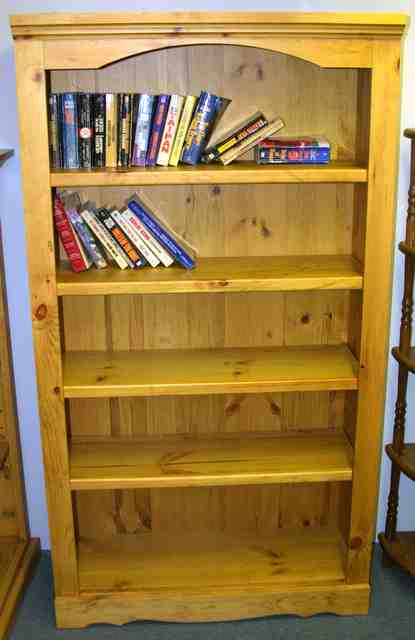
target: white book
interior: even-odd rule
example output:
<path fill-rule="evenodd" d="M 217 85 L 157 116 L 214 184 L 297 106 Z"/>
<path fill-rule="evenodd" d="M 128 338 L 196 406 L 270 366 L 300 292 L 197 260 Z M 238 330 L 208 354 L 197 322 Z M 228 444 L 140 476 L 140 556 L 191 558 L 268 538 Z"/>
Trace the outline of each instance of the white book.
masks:
<path fill-rule="evenodd" d="M 123 213 L 132 226 L 136 229 L 142 240 L 166 268 L 173 264 L 174 260 L 173 258 L 152 234 L 143 223 L 130 208 L 127 208 Z"/>
<path fill-rule="evenodd" d="M 136 230 L 127 219 L 125 215 L 124 216 L 125 211 L 111 210 L 111 216 L 118 224 L 131 241 L 152 267 L 155 267 L 160 264 L 160 260 L 157 258 L 143 241 Z"/>
<path fill-rule="evenodd" d="M 121 253 L 115 241 L 107 230 L 97 218 L 94 213 L 94 212 L 88 209 L 83 209 L 80 214 L 85 223 L 89 226 L 90 229 L 100 242 L 107 252 L 115 261 L 120 269 L 128 268 L 128 264 L 124 257 Z"/>
<path fill-rule="evenodd" d="M 168 166 L 169 161 L 172 151 L 174 141 L 180 118 L 184 102 L 184 96 L 173 94 L 170 99 L 169 107 L 163 133 L 160 144 L 157 159 L 157 164 L 163 166 Z"/>

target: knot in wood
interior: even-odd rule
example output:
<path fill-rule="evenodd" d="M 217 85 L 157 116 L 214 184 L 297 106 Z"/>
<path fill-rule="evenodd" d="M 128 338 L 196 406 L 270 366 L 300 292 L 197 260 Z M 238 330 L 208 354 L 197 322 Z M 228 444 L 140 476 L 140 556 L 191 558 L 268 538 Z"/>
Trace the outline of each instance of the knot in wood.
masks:
<path fill-rule="evenodd" d="M 35 314 L 36 319 L 40 321 L 45 319 L 47 315 L 47 306 L 44 304 L 42 304 L 36 309 Z"/>
<path fill-rule="evenodd" d="M 350 544 L 350 548 L 355 550 L 360 548 L 362 545 L 362 539 L 359 537 L 355 537 L 351 539 Z"/>

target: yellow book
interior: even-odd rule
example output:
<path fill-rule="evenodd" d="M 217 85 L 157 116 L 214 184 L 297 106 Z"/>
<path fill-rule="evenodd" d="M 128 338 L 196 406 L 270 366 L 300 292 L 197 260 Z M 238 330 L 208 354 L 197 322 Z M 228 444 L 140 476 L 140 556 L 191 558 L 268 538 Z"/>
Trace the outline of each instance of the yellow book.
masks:
<path fill-rule="evenodd" d="M 183 146 L 188 128 L 190 124 L 197 98 L 196 96 L 187 96 L 184 105 L 174 141 L 172 150 L 169 161 L 169 166 L 177 166 L 181 156 Z"/>
<path fill-rule="evenodd" d="M 105 134 L 106 154 L 106 166 L 111 167 L 117 167 L 117 100 L 115 94 L 106 94 L 106 130 Z"/>

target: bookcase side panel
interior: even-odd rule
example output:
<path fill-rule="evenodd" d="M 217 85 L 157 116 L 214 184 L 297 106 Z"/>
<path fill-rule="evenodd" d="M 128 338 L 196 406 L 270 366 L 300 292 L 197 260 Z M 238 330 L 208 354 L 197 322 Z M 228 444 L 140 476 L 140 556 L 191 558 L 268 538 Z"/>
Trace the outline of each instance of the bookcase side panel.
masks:
<path fill-rule="evenodd" d="M 378 40 L 374 45 L 374 54 L 371 93 L 369 169 L 364 277 L 361 350 L 360 356 L 359 393 L 357 417 L 350 537 L 347 564 L 347 578 L 349 582 L 367 582 L 369 576 L 378 492 L 380 453 L 383 427 L 386 374 L 388 358 L 390 305 L 392 283 L 393 245 L 396 202 L 396 182 L 399 142 L 398 127 L 400 108 L 400 46 L 398 42 Z"/>
<path fill-rule="evenodd" d="M 17 85 L 19 114 L 27 248 L 31 294 L 32 318 L 38 389 L 42 439 L 44 456 L 56 595 L 76 594 L 78 590 L 76 553 L 71 495 L 69 488 L 68 458 L 65 411 L 63 398 L 59 314 L 56 292 L 54 239 L 49 178 L 49 163 L 46 82 L 43 59 L 43 42 L 35 40 L 16 40 Z"/>

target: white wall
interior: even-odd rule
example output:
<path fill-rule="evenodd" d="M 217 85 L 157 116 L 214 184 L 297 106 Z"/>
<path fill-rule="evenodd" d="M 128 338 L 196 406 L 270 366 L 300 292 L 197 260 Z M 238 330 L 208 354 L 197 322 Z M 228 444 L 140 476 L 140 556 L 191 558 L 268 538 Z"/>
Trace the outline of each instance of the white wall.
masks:
<path fill-rule="evenodd" d="M 415 0 L 297 0 L 283 2 L 276 0 L 229 0 L 225 3 L 215 0 L 205 3 L 195 0 L 153 0 L 148 3 L 123 0 L 74 0 L 70 3 L 57 0 L 0 0 L 0 148 L 14 147 L 17 155 L 0 171 L 1 217 L 3 228 L 7 283 L 12 333 L 12 343 L 17 391 L 17 398 L 31 529 L 33 535 L 40 536 L 44 547 L 48 547 L 49 541 L 44 491 L 32 348 L 26 267 L 25 263 L 21 189 L 19 174 L 19 155 L 12 42 L 8 25 L 8 15 L 14 13 L 54 11 L 193 10 L 203 9 L 226 10 L 345 11 L 373 11 L 400 12 L 409 15 L 415 23 Z M 403 74 L 402 128 L 415 126 L 415 111 L 411 115 L 411 105 L 415 104 L 415 24 L 406 38 Z M 404 229 L 409 171 L 409 143 L 404 139 L 401 149 L 400 172 L 396 236 L 397 241 L 403 237 Z M 402 289 L 403 262 L 400 256 L 396 255 L 391 332 L 391 344 L 396 344 L 398 338 Z M 415 529 L 415 514 L 411 500 L 415 495 L 415 487 L 403 479 L 401 492 L 400 525 L 402 529 Z M 385 442 L 390 440 L 396 391 L 397 366 L 392 360 L 389 367 L 385 422 Z M 383 529 L 389 479 L 389 463 L 384 457 L 382 467 L 378 527 Z M 414 396 L 415 382 L 411 379 L 410 395 Z M 411 402 L 408 411 L 415 410 L 415 403 Z"/>

